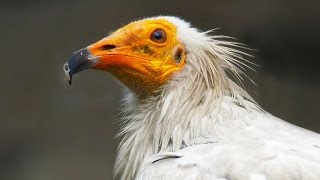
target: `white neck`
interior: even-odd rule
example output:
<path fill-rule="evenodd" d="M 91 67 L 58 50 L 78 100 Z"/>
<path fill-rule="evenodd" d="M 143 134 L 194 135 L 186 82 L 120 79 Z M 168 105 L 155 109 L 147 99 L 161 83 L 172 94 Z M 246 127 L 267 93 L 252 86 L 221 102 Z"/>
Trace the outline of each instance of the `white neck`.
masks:
<path fill-rule="evenodd" d="M 239 112 L 247 114 L 252 110 L 260 110 L 257 105 L 249 101 L 243 99 L 244 95 L 240 88 L 232 83 L 233 94 L 229 91 L 225 91 L 220 94 L 212 87 L 208 87 L 203 78 L 189 79 L 185 77 L 177 77 L 167 86 L 163 89 L 161 94 L 141 101 L 137 100 L 133 93 L 128 93 L 125 110 L 124 125 L 125 125 L 120 134 L 122 138 L 117 156 L 115 168 L 115 175 L 121 175 L 121 179 L 133 179 L 145 159 L 157 153 L 164 152 L 172 152 L 193 144 L 208 143 L 208 141 L 216 141 L 231 133 L 236 126 L 241 126 L 244 122 L 234 122 L 232 116 L 236 114 L 239 118 Z M 240 109 L 235 112 L 231 107 Z M 229 133 L 220 131 L 231 131 Z"/>

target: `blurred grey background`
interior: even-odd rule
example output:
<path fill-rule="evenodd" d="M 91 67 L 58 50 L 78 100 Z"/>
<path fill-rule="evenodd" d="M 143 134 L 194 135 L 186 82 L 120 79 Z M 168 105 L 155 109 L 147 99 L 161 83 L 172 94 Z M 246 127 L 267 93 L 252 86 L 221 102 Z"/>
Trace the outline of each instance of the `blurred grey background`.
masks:
<path fill-rule="evenodd" d="M 157 15 L 175 15 L 192 22 L 194 26 L 204 30 L 220 27 L 216 34 L 233 36 L 250 47 L 260 51 L 251 52 L 255 57 L 250 60 L 262 66 L 256 68 L 257 73 L 247 71 L 258 86 L 247 83 L 247 89 L 265 109 L 277 116 L 300 126 L 320 132 L 320 109 L 318 104 L 320 100 L 319 62 L 320 40 L 320 1 L 260 0 L 240 1 L 236 0 L 222 1 L 207 0 L 187 1 L 180 0 L 176 1 L 162 0 L 155 1 L 145 0 L 134 1 L 80 0 L 51 0 L 0 0 L 0 38 L 1 66 L 0 77 L 1 81 L 0 122 L 0 180 L 68 180 L 72 179 L 83 180 L 93 179 L 100 180 L 112 179 L 112 170 L 117 143 L 114 137 L 117 131 L 116 122 L 120 107 L 121 87 L 115 80 L 104 72 L 86 71 L 75 77 L 73 86 L 69 87 L 64 81 L 62 66 L 73 52 L 102 38 L 110 32 L 135 19 Z"/>

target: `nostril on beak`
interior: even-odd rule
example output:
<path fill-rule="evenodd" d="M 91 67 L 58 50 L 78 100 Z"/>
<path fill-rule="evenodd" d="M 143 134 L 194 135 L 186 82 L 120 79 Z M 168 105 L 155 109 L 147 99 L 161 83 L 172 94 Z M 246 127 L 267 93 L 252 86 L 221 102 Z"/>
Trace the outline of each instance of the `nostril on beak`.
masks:
<path fill-rule="evenodd" d="M 116 46 L 112 44 L 109 44 L 101 46 L 101 50 L 105 50 L 104 51 L 110 50 L 116 48 Z"/>

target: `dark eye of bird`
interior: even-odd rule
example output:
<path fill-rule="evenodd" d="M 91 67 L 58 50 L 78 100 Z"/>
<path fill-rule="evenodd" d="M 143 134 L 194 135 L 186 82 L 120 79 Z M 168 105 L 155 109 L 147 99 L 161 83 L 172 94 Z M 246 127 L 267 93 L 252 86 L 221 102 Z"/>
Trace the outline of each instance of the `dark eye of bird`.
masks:
<path fill-rule="evenodd" d="M 166 35 L 164 31 L 160 29 L 156 29 L 151 35 L 151 40 L 158 43 L 164 43 L 166 40 Z"/>

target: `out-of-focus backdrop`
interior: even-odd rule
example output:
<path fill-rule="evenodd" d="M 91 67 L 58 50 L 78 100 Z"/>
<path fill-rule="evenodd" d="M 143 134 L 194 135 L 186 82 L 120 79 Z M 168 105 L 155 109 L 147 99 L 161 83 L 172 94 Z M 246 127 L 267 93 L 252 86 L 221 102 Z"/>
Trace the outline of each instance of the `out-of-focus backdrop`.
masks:
<path fill-rule="evenodd" d="M 258 0 L 241 1 L 237 0 L 226 1 L 204 0 L 189 1 L 181 0 L 174 1 L 164 0 L 151 1 L 147 0 L 130 1 L 86 0 L 0 0 L 0 50 L 1 64 L 0 77 L 1 81 L 0 122 L 0 180 L 86 180 L 90 179 L 101 180 L 112 179 L 112 170 L 117 143 L 114 137 L 117 131 L 117 115 L 120 111 L 121 86 L 110 76 L 103 72 L 93 71 L 86 71 L 75 77 L 73 86 L 69 87 L 64 81 L 62 66 L 75 50 L 82 48 L 102 38 L 132 20 L 155 15 L 175 15 L 192 22 L 194 26 L 204 30 L 221 27 L 216 33 L 235 37 L 250 47 L 259 50 L 250 52 L 256 57 L 250 60 L 260 65 L 255 73 L 247 71 L 258 86 L 247 83 L 247 89 L 266 110 L 281 118 L 303 127 L 320 132 L 320 73 L 319 69 L 320 33 L 320 1 Z"/>

